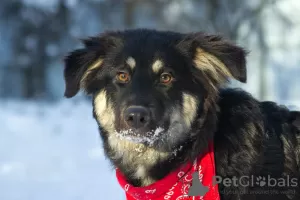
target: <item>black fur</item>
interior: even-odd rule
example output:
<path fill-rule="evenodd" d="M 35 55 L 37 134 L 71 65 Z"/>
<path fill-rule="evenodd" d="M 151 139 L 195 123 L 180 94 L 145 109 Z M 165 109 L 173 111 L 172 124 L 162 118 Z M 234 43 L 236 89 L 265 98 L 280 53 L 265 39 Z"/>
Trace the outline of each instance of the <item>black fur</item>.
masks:
<path fill-rule="evenodd" d="M 162 178 L 185 162 L 192 161 L 206 150 L 209 141 L 214 141 L 217 175 L 224 178 L 241 177 L 245 176 L 281 178 L 289 177 L 297 179 L 298 183 L 297 187 L 257 187 L 253 186 L 245 187 L 240 186 L 228 187 L 219 183 L 220 192 L 222 200 L 267 200 L 300 199 L 299 193 L 300 163 L 300 112 L 291 111 L 272 102 L 260 102 L 244 91 L 237 89 L 224 89 L 225 84 L 230 78 L 234 78 L 242 82 L 246 82 L 246 70 L 245 51 L 241 48 L 218 36 L 201 33 L 183 34 L 171 32 L 163 32 L 151 30 L 130 30 L 121 32 L 109 32 L 83 41 L 84 47 L 71 53 L 66 58 L 65 63 L 66 97 L 73 97 L 81 88 L 93 96 L 94 116 L 98 123 L 106 154 L 114 166 L 119 168 L 125 175 L 130 183 L 136 186 L 146 185 Z M 153 130 L 158 126 L 164 128 L 158 139 L 151 141 L 146 140 L 139 143 L 115 139 L 110 139 L 113 134 L 119 135 L 111 130 L 112 125 L 117 132 L 129 129 L 124 120 L 124 110 L 133 105 L 148 107 L 151 118 L 148 125 L 127 135 L 133 138 L 155 138 Z M 163 84 L 158 81 L 162 72 L 173 74 L 174 81 L 169 84 Z M 122 83 L 115 78 L 119 71 L 128 73 L 131 77 L 129 83 Z M 151 67 L 156 60 L 162 61 L 163 65 L 159 72 L 153 72 Z M 126 60 L 129 56 L 134 58 L 134 68 L 130 67 Z M 137 176 L 137 168 L 144 167 L 144 172 L 141 176 Z M 92 69 L 88 68 L 100 59 L 99 65 Z M 141 147 L 143 152 L 135 152 L 134 147 Z M 105 91 L 105 98 L 99 97 L 100 91 Z M 113 119 L 113 125 L 106 121 L 105 117 Z M 196 101 L 196 107 L 187 108 Z M 192 115 L 194 108 L 195 116 Z M 103 112 L 98 113 L 99 109 Z"/>

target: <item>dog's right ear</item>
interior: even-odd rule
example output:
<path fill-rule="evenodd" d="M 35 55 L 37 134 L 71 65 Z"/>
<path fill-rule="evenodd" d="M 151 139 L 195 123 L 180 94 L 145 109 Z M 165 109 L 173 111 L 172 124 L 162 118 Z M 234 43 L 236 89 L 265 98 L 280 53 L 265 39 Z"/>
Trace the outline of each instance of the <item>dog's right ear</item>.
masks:
<path fill-rule="evenodd" d="M 100 68 L 102 64 L 105 57 L 110 50 L 120 44 L 121 40 L 117 33 L 106 33 L 101 35 L 97 37 L 91 37 L 87 39 L 82 40 L 83 44 L 84 44 L 84 48 L 78 49 L 69 53 L 64 60 L 64 72 L 65 86 L 65 90 L 64 97 L 70 98 L 76 95 L 80 89 L 85 89 L 85 83 L 87 78 L 90 73 Z"/>

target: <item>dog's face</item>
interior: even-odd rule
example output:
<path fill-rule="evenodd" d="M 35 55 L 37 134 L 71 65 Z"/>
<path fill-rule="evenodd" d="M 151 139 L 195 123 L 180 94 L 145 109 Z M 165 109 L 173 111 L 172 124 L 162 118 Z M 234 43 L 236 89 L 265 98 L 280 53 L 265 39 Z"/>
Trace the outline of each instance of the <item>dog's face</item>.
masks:
<path fill-rule="evenodd" d="M 65 62 L 66 97 L 73 97 L 80 88 L 93 96 L 94 114 L 97 121 L 102 130 L 102 136 L 112 147 L 121 148 L 119 143 L 127 143 L 122 146 L 142 145 L 161 151 L 171 151 L 189 138 L 194 125 L 201 116 L 205 114 L 209 101 L 214 101 L 217 95 L 218 88 L 229 78 L 234 78 L 242 81 L 246 80 L 245 59 L 245 54 L 243 50 L 231 44 L 216 36 L 208 36 L 201 33 L 193 34 L 183 34 L 145 30 L 131 30 L 133 31 L 115 32 L 108 33 L 84 40 L 85 47 L 70 53 Z"/>

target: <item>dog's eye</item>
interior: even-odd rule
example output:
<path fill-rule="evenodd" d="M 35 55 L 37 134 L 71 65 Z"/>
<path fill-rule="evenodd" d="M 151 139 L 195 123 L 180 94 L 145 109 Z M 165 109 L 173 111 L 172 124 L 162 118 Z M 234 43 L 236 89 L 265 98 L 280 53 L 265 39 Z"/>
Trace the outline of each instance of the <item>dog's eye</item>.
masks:
<path fill-rule="evenodd" d="M 162 74 L 161 74 L 160 78 L 160 82 L 164 84 L 167 84 L 172 82 L 173 78 L 174 77 L 170 74 L 168 73 L 164 73 Z"/>
<path fill-rule="evenodd" d="M 126 83 L 129 82 L 130 78 L 130 77 L 129 73 L 123 72 L 119 72 L 116 76 L 117 80 L 122 83 Z"/>

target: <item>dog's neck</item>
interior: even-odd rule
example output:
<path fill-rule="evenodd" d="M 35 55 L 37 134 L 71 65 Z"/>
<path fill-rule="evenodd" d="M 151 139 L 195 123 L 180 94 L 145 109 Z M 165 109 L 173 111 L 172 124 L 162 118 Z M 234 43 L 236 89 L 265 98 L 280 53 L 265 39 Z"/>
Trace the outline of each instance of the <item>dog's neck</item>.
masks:
<path fill-rule="evenodd" d="M 107 142 L 104 142 L 104 148 L 107 156 L 116 168 L 117 168 L 124 174 L 130 184 L 137 186 L 145 186 L 150 184 L 162 178 L 179 163 L 178 157 L 183 159 L 182 151 L 183 153 L 183 148 L 178 148 L 171 152 L 164 152 L 156 150 L 143 144 L 136 144 L 129 141 L 116 139 L 112 134 L 107 137 Z M 122 149 L 122 151 L 119 150 Z"/>
<path fill-rule="evenodd" d="M 151 184 L 165 177 L 169 172 L 178 167 L 186 160 L 188 152 L 188 148 L 182 146 L 172 152 L 160 152 L 155 150 L 151 148 L 140 149 L 140 151 L 128 150 L 124 150 L 121 155 L 117 152 L 113 153 L 115 155 L 109 158 L 115 166 L 124 174 L 127 179 L 129 183 L 135 186 L 146 186 Z"/>

